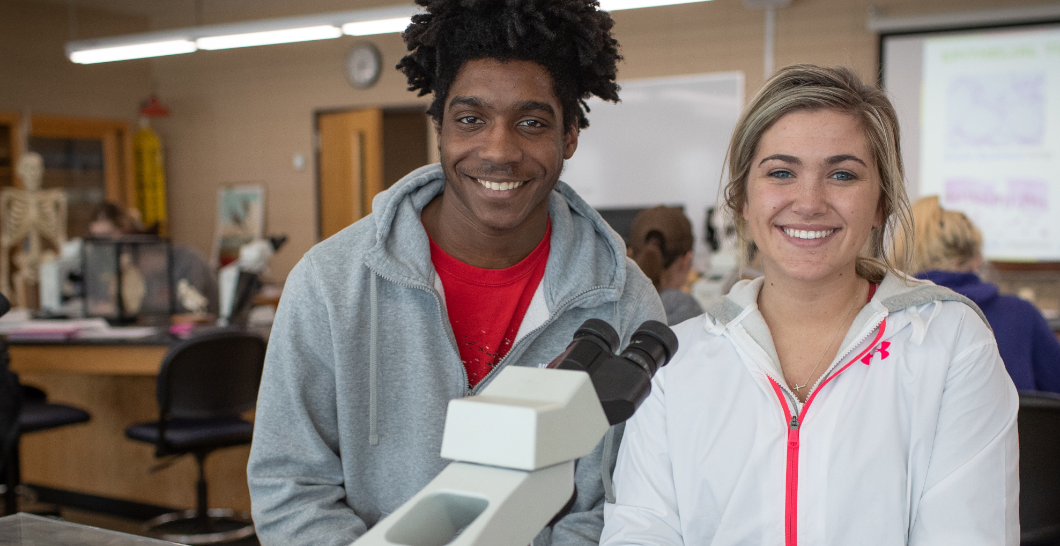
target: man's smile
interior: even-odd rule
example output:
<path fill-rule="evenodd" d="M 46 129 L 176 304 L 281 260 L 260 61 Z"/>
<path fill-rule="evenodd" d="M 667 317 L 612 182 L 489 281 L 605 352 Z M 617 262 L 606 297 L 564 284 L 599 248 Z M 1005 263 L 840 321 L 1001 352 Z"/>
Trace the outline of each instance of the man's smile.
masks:
<path fill-rule="evenodd" d="M 484 187 L 488 189 L 500 191 L 506 191 L 517 188 L 525 184 L 526 181 L 502 181 L 502 182 L 487 180 L 488 179 L 470 177 Z"/>

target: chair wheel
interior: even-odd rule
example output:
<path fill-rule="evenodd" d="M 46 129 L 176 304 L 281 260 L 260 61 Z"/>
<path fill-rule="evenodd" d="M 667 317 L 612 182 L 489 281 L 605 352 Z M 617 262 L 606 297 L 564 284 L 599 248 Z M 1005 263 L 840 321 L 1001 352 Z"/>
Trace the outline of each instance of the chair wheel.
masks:
<path fill-rule="evenodd" d="M 200 518 L 195 510 L 189 510 L 162 515 L 146 522 L 143 527 L 144 533 L 162 540 L 191 545 L 218 544 L 244 539 L 255 534 L 253 523 L 249 514 L 236 512 L 229 509 L 208 509 L 206 518 Z"/>

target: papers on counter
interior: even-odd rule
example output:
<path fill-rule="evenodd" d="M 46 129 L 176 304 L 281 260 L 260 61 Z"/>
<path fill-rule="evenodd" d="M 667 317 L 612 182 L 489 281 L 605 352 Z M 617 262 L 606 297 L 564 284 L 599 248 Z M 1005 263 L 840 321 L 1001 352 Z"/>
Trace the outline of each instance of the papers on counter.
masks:
<path fill-rule="evenodd" d="M 157 327 L 145 326 L 128 326 L 126 327 L 109 327 L 105 329 L 95 330 L 88 330 L 77 333 L 76 339 L 134 339 L 148 337 L 157 334 L 161 330 Z"/>
<path fill-rule="evenodd" d="M 76 320 L 8 320 L 0 321 L 0 334 L 6 335 L 9 340 L 17 341 L 48 340 L 56 341 L 76 339 L 134 339 L 155 335 L 159 330 L 154 327 L 112 327 L 102 318 Z"/>

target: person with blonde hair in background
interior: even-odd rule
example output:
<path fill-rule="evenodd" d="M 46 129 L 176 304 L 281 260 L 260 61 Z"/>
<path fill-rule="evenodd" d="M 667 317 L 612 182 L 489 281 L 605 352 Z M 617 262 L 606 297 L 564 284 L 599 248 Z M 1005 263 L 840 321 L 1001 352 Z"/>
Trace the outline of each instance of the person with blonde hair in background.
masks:
<path fill-rule="evenodd" d="M 703 313 L 702 309 L 694 297 L 683 291 L 691 269 L 693 238 L 691 223 L 679 207 L 658 206 L 640 211 L 633 220 L 629 238 L 629 250 L 633 259 L 658 290 L 666 315 L 668 324 L 674 325 Z"/>
<path fill-rule="evenodd" d="M 913 206 L 914 227 L 913 259 L 910 271 L 916 273 L 917 277 L 951 289 L 971 299 L 982 309 L 993 330 L 1001 357 L 1017 389 L 1060 392 L 1060 343 L 1052 329 L 1034 305 L 1015 296 L 1000 294 L 997 286 L 981 280 L 977 273 L 983 263 L 981 233 L 971 220 L 961 212 L 942 208 L 937 195 L 919 199 Z"/>
<path fill-rule="evenodd" d="M 882 90 L 863 84 L 850 69 L 797 65 L 778 70 L 751 101 L 736 126 L 729 148 L 725 205 L 735 222 L 744 257 L 758 256 L 764 276 L 737 283 L 727 295 L 707 303 L 704 314 L 674 327 L 680 348 L 670 363 L 656 373 L 650 394 L 626 425 L 614 474 L 614 494 L 605 505 L 601 545 L 907 545 L 1018 546 L 1020 539 L 1017 416 L 1019 400 L 986 322 L 974 303 L 954 292 L 901 274 L 905 257 L 891 253 L 888 234 L 911 225 L 900 150 L 897 115 Z"/>

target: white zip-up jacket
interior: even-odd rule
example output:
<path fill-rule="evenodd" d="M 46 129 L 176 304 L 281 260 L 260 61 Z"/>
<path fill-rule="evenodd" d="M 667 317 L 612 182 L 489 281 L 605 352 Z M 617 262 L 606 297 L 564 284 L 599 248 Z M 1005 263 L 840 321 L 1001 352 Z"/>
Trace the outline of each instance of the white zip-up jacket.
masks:
<path fill-rule="evenodd" d="M 1006 372 L 989 327 L 974 304 L 951 291 L 923 281 L 907 281 L 888 275 L 855 319 L 836 358 L 802 404 L 786 386 L 769 331 L 756 303 L 763 279 L 739 282 L 728 295 L 708 306 L 707 313 L 675 327 L 681 346 L 673 361 L 655 376 L 651 394 L 627 425 L 614 476 L 615 498 L 606 504 L 602 545 L 961 545 L 1017 545 L 1019 541 L 1018 496 L 1017 393 Z"/>

